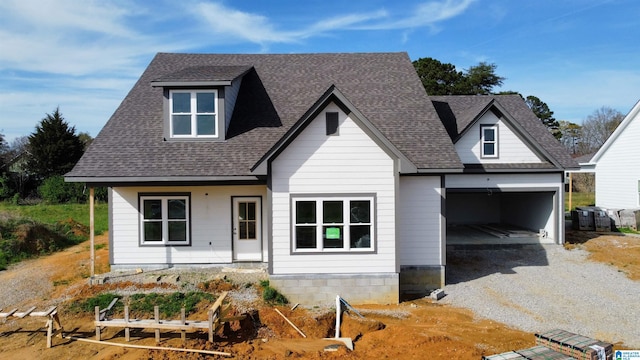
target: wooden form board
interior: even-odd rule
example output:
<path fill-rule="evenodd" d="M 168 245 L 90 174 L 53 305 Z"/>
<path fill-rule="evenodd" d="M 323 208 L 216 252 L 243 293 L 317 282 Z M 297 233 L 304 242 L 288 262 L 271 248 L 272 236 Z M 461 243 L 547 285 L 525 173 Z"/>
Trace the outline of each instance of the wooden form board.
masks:
<path fill-rule="evenodd" d="M 125 328 L 125 340 L 129 342 L 130 334 L 130 329 L 134 328 L 143 329 L 154 329 L 157 343 L 160 341 L 160 330 L 168 330 L 181 331 L 182 341 L 186 339 L 185 331 L 207 330 L 209 334 L 209 341 L 213 343 L 213 335 L 224 322 L 244 319 L 244 316 L 230 317 L 225 317 L 230 307 L 223 308 L 222 304 L 229 292 L 223 292 L 209 309 L 207 320 L 186 320 L 184 309 L 182 309 L 180 320 L 160 320 L 159 315 L 158 307 L 154 306 L 154 319 L 130 319 L 128 306 L 125 306 L 124 318 L 120 319 L 107 319 L 103 315 L 105 312 L 96 307 L 94 324 L 96 329 L 96 340 L 101 341 L 101 328 L 106 327 Z"/>
<path fill-rule="evenodd" d="M 33 311 L 37 308 L 34 306 L 24 311 L 20 312 L 16 309 L 6 312 L 2 312 L 0 308 L 0 319 L 4 319 L 6 321 L 7 318 L 12 316 L 19 319 L 22 319 L 28 316 L 33 317 L 47 317 L 49 318 L 46 323 L 47 335 L 47 348 L 52 348 L 52 338 L 59 333 L 64 338 L 63 329 L 57 311 L 57 307 L 53 306 L 43 311 Z"/>

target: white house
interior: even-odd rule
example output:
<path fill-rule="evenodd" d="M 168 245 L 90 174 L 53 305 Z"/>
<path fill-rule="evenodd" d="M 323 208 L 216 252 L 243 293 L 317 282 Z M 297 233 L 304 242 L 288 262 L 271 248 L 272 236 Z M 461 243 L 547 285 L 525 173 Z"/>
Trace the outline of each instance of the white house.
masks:
<path fill-rule="evenodd" d="M 631 110 L 612 134 L 598 151 L 584 167 L 595 170 L 596 188 L 596 206 L 607 209 L 633 209 L 640 208 L 640 101 Z"/>
<path fill-rule="evenodd" d="M 400 291 L 434 289 L 444 285 L 448 225 L 507 224 L 542 234 L 540 241 L 562 244 L 563 171 L 576 165 L 518 95 L 428 97 L 406 53 L 247 55 L 158 53 L 74 169 L 66 175 L 66 180 L 110 187 L 110 262 L 113 269 L 178 266 L 265 266 L 272 285 L 296 303 L 329 302 L 339 293 L 354 303 L 399 301 Z"/>

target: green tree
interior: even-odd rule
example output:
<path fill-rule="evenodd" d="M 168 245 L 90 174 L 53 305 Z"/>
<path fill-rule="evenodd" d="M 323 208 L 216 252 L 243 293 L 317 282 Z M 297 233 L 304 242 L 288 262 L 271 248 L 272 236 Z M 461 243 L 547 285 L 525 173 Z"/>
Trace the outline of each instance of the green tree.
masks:
<path fill-rule="evenodd" d="M 6 171 L 5 167 L 7 163 L 8 159 L 7 158 L 9 148 L 5 138 L 4 134 L 0 133 L 0 173 L 2 173 Z"/>
<path fill-rule="evenodd" d="M 430 95 L 467 95 L 490 94 L 494 87 L 499 86 L 503 83 L 504 78 L 495 74 L 496 65 L 483 62 L 471 67 L 465 71 L 458 71 L 454 65 L 449 63 L 443 63 L 435 59 L 427 57 L 412 62 L 426 91 Z"/>
<path fill-rule="evenodd" d="M 478 65 L 470 67 L 465 74 L 465 80 L 466 88 L 463 86 L 461 95 L 484 95 L 491 94 L 494 87 L 501 86 L 505 78 L 495 75 L 495 71 L 498 65 L 481 62 Z"/>
<path fill-rule="evenodd" d="M 425 89 L 429 95 L 450 95 L 458 92 L 456 88 L 464 80 L 464 73 L 457 71 L 454 65 L 446 63 L 442 63 L 435 59 L 429 57 L 419 59 L 413 62 L 413 64 Z"/>
<path fill-rule="evenodd" d="M 556 139 L 560 139 L 562 135 L 559 129 L 559 124 L 557 120 L 553 117 L 553 111 L 551 111 L 547 104 L 535 96 L 530 95 L 526 97 L 525 102 L 542 123 L 549 129 Z"/>
<path fill-rule="evenodd" d="M 75 132 L 75 127 L 69 126 L 62 116 L 58 107 L 52 114 L 47 114 L 36 127 L 36 131 L 29 136 L 29 146 L 30 156 L 27 165 L 28 170 L 40 180 L 47 178 L 54 175 L 62 175 L 71 170 L 82 155 L 84 151 L 84 145 Z"/>
<path fill-rule="evenodd" d="M 94 140 L 90 135 L 89 133 L 85 132 L 80 132 L 78 135 L 78 137 L 83 144 L 84 146 L 84 151 L 86 151 L 86 150 L 93 141 Z"/>

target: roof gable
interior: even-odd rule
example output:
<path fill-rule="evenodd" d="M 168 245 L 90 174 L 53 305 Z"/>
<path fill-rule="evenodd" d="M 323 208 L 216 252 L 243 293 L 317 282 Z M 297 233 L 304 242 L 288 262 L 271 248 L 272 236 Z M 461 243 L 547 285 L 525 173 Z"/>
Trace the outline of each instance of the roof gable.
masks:
<path fill-rule="evenodd" d="M 452 141 L 456 142 L 477 122 L 489 111 L 493 111 L 497 117 L 509 124 L 520 139 L 543 158 L 550 162 L 555 168 L 577 168 L 577 164 L 563 147 L 550 133 L 530 109 L 520 95 L 471 95 L 467 96 L 453 95 L 451 96 L 431 96 L 434 105 L 446 126 Z"/>
<path fill-rule="evenodd" d="M 399 168 L 400 172 L 415 173 L 417 169 L 415 165 L 384 136 L 345 96 L 339 89 L 332 85 L 323 95 L 301 118 L 258 162 L 251 170 L 255 173 L 266 175 L 266 163 L 271 161 L 281 153 L 304 129 L 311 122 L 331 103 L 334 103 L 368 134 L 384 151 L 392 157 L 399 160 Z"/>

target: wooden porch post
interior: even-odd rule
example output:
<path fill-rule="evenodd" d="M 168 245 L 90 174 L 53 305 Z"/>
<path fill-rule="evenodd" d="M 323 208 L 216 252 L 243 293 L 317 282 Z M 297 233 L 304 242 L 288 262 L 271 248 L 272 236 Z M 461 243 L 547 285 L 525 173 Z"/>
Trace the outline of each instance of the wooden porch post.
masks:
<path fill-rule="evenodd" d="M 572 207 L 572 172 L 570 172 L 568 173 L 569 179 L 569 196 L 568 205 L 569 209 L 567 210 L 571 211 Z"/>
<path fill-rule="evenodd" d="M 90 281 L 91 285 L 93 285 L 95 273 L 95 239 L 94 232 L 95 234 L 94 217 L 94 195 L 95 191 L 93 186 L 90 186 L 89 191 L 90 220 Z"/>

